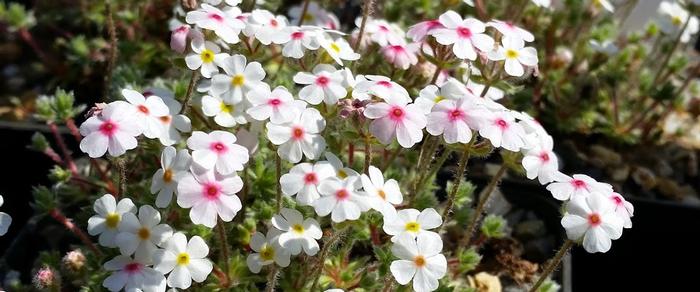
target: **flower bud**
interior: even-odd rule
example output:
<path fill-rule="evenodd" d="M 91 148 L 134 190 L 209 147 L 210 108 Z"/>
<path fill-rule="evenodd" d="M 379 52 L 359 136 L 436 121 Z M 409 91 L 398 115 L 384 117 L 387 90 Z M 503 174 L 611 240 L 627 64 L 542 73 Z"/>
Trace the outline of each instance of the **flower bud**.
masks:
<path fill-rule="evenodd" d="M 54 287 L 60 287 L 60 277 L 57 271 L 50 267 L 45 265 L 36 272 L 33 278 L 33 283 L 34 287 L 40 290 L 46 289 Z"/>
<path fill-rule="evenodd" d="M 86 258 L 82 251 L 78 249 L 66 253 L 62 260 L 63 267 L 67 270 L 74 272 L 78 272 L 85 266 L 86 262 Z"/>

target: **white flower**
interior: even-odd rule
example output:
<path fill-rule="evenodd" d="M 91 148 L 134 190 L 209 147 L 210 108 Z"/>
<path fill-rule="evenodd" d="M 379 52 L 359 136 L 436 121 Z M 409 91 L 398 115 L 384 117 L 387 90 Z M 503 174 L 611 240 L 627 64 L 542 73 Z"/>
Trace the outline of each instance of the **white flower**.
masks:
<path fill-rule="evenodd" d="M 123 214 L 118 228 L 119 232 L 115 239 L 116 244 L 123 255 L 129 256 L 133 254 L 138 259 L 143 259 L 150 263 L 152 255 L 158 248 L 162 244 L 173 234 L 172 228 L 166 224 L 159 224 L 161 220 L 161 215 L 157 210 L 147 204 L 139 208 L 138 217 L 133 213 L 128 212 Z"/>
<path fill-rule="evenodd" d="M 112 156 L 119 156 L 123 154 L 128 150 L 136 148 L 138 143 L 135 137 L 141 134 L 141 127 L 135 119 L 133 107 L 123 101 L 115 101 L 107 105 L 99 115 L 88 118 L 80 127 L 80 132 L 84 137 L 80 143 L 80 149 L 92 158 L 100 157 L 107 152 Z"/>
<path fill-rule="evenodd" d="M 240 199 L 235 194 L 241 190 L 243 186 L 242 180 L 239 176 L 226 177 L 216 174 L 212 170 L 200 173 L 195 173 L 191 172 L 179 179 L 177 191 L 177 202 L 180 207 L 185 208 L 191 208 L 189 215 L 194 224 L 200 224 L 212 228 L 217 224 L 217 217 L 219 217 L 225 222 L 231 221 L 242 207 Z"/>
<path fill-rule="evenodd" d="M 455 79 L 451 78 L 439 87 L 432 84 L 425 87 L 419 92 L 419 96 L 415 99 L 414 103 L 418 105 L 423 109 L 425 114 L 429 114 L 435 105 L 441 101 L 446 99 L 451 100 L 458 100 L 463 98 L 468 95 L 473 95 L 466 90 L 465 86 Z"/>
<path fill-rule="evenodd" d="M 388 45 L 381 48 L 381 50 L 385 59 L 396 67 L 401 69 L 406 70 L 411 66 L 417 64 L 418 60 L 416 54 L 420 48 L 420 43 L 412 43 L 410 44 L 404 44 Z"/>
<path fill-rule="evenodd" d="M 226 58 L 230 56 L 226 53 L 221 53 L 221 49 L 215 43 L 208 41 L 201 41 L 196 39 L 192 41 L 191 46 L 194 53 L 186 55 L 185 60 L 186 64 L 189 69 L 194 70 L 200 69 L 202 76 L 206 78 L 211 78 L 213 74 L 218 73 L 218 69 L 217 64 L 219 64 Z"/>
<path fill-rule="evenodd" d="M 435 36 L 437 42 L 443 45 L 453 45 L 453 51 L 456 56 L 461 59 L 467 59 L 473 61 L 477 59 L 477 52 L 475 48 L 483 52 L 488 52 L 492 50 L 495 41 L 489 36 L 484 34 L 485 26 L 481 21 L 473 18 L 462 19 L 460 15 L 453 11 L 447 11 L 439 17 L 440 22 L 446 28 L 439 28 L 430 33 Z"/>
<path fill-rule="evenodd" d="M 207 4 L 202 4 L 200 9 L 188 12 L 186 16 L 186 23 L 195 24 L 201 28 L 214 31 L 216 35 L 228 43 L 234 44 L 239 42 L 239 38 L 238 35 L 245 26 L 244 22 L 237 18 L 241 13 L 240 9 L 236 7 L 229 7 L 226 12 L 223 12 L 217 8 Z"/>
<path fill-rule="evenodd" d="M 342 60 L 354 61 L 360 59 L 360 54 L 356 53 L 350 46 L 346 40 L 342 38 L 338 38 L 334 40 L 329 37 L 320 37 L 320 44 L 325 50 L 332 59 L 336 61 L 339 65 L 343 66 Z"/>
<path fill-rule="evenodd" d="M 431 113 L 427 117 L 427 131 L 432 135 L 436 136 L 443 135 L 445 142 L 449 144 L 458 143 L 469 143 L 472 138 L 472 131 L 478 131 L 484 123 L 488 121 L 490 112 L 481 105 L 477 103 L 479 101 L 474 97 L 468 97 L 466 96 L 458 100 L 445 100 L 441 101 L 434 106 Z"/>
<path fill-rule="evenodd" d="M 486 95 L 484 97 L 494 101 L 502 99 L 505 95 L 504 91 L 496 87 L 492 86 L 487 89 Z M 466 85 L 467 89 L 475 95 L 479 97 L 484 89 L 485 89 L 485 85 L 470 80 Z"/>
<path fill-rule="evenodd" d="M 12 217 L 6 213 L 4 212 L 0 212 L 0 236 L 2 236 L 6 234 L 12 222 Z M 4 199 L 2 195 L 0 195 L 0 208 L 4 203 Z"/>
<path fill-rule="evenodd" d="M 224 70 L 226 74 L 217 74 L 212 77 L 211 84 L 211 91 L 213 95 L 219 95 L 229 104 L 236 104 L 242 101 L 244 96 L 247 96 L 249 92 L 267 85 L 261 81 L 265 78 L 266 74 L 259 62 L 252 62 L 248 63 L 245 56 L 237 54 L 226 58 L 221 61 L 220 65 Z"/>
<path fill-rule="evenodd" d="M 688 11 L 684 9 L 682 5 L 676 1 L 662 1 L 659 6 L 658 11 L 661 16 L 659 23 L 662 31 L 667 34 L 677 35 L 681 30 L 687 21 L 688 22 L 687 26 L 681 37 L 680 41 L 686 43 L 690 40 L 691 36 L 698 32 L 700 28 L 700 23 L 697 17 L 690 15 Z"/>
<path fill-rule="evenodd" d="M 106 247 L 116 247 L 115 238 L 119 230 L 118 230 L 122 217 L 126 213 L 136 213 L 136 207 L 130 199 L 127 198 L 120 200 L 118 204 L 113 196 L 106 193 L 105 195 L 96 200 L 93 206 L 96 215 L 92 216 L 88 221 L 88 233 L 94 236 L 99 234 L 99 244 Z"/>
<path fill-rule="evenodd" d="M 361 192 L 357 190 L 359 188 L 356 183 L 358 177 L 352 176 L 342 180 L 332 177 L 322 182 L 318 188 L 322 196 L 313 203 L 314 209 L 319 216 L 325 216 L 331 213 L 331 217 L 332 221 L 337 223 L 347 220 L 354 220 L 358 219 L 363 211 L 367 211 L 369 207 L 366 203 L 366 196 Z"/>
<path fill-rule="evenodd" d="M 514 118 L 509 112 L 503 111 L 496 112 L 492 112 L 491 117 L 484 122 L 479 130 L 480 135 L 490 140 L 491 144 L 495 147 L 501 147 L 510 151 L 516 152 L 521 148 L 525 146 L 524 138 L 526 134 L 524 130 L 520 124 L 516 123 Z"/>
<path fill-rule="evenodd" d="M 632 204 L 624 199 L 620 194 L 613 192 L 608 196 L 613 203 L 615 207 L 615 212 L 623 221 L 623 228 L 631 228 L 632 226 L 631 218 L 634 214 L 634 208 Z"/>
<path fill-rule="evenodd" d="M 238 124 L 243 124 L 247 123 L 245 116 L 246 102 L 242 101 L 238 103 L 228 103 L 221 98 L 222 97 L 206 95 L 202 97 L 202 110 L 205 115 L 210 117 L 214 116 L 214 121 L 219 125 L 223 127 L 233 127 Z"/>
<path fill-rule="evenodd" d="M 182 149 L 176 152 L 176 148 L 169 146 L 164 148 L 160 158 L 161 168 L 154 173 L 151 184 L 150 191 L 153 194 L 158 193 L 155 204 L 159 208 L 164 208 L 168 206 L 177 187 L 177 179 L 187 172 L 190 167 L 191 161 L 191 157 L 186 149 Z"/>
<path fill-rule="evenodd" d="M 571 240 L 578 241 L 582 239 L 584 248 L 588 253 L 603 252 L 607 252 L 611 246 L 611 239 L 617 239 L 621 236 L 623 228 L 623 220 L 615 213 L 615 206 L 607 197 L 595 192 L 586 197 L 580 196 L 573 197 L 566 206 L 566 213 L 561 221 L 562 226 L 566 229 L 567 237 Z"/>
<path fill-rule="evenodd" d="M 357 82 L 352 93 L 353 98 L 361 100 L 368 100 L 372 94 L 385 100 L 399 100 L 406 103 L 410 103 L 412 101 L 406 89 L 389 78 L 384 76 L 376 75 L 365 75 L 363 79 Z"/>
<path fill-rule="evenodd" d="M 262 45 L 270 45 L 271 43 L 278 44 L 284 44 L 290 40 L 289 29 L 287 26 L 287 21 L 286 17 L 279 15 L 275 16 L 270 11 L 259 9 L 253 10 L 248 20 L 248 25 L 246 28 L 247 35 L 254 35 Z"/>
<path fill-rule="evenodd" d="M 335 176 L 335 171 L 329 162 L 325 161 L 321 161 L 314 164 L 308 163 L 300 163 L 291 168 L 290 172 L 280 177 L 280 183 L 282 191 L 285 195 L 292 196 L 296 195 L 296 200 L 300 205 L 305 206 L 312 205 L 313 202 L 321 196 L 316 189 L 322 180 Z"/>
<path fill-rule="evenodd" d="M 390 179 L 385 182 L 382 172 L 377 168 L 373 166 L 369 166 L 368 170 L 369 176 L 366 174 L 362 174 L 361 179 L 364 190 L 368 196 L 368 203 L 371 208 L 379 212 L 384 216 L 388 214 L 392 214 L 396 212 L 394 205 L 402 204 L 403 198 L 398 182 L 394 179 Z"/>
<path fill-rule="evenodd" d="M 222 175 L 226 175 L 243 170 L 243 165 L 249 160 L 248 150 L 242 146 L 235 144 L 236 138 L 234 134 L 228 132 L 216 130 L 209 133 L 208 134 L 200 131 L 194 131 L 191 136 L 187 141 L 187 145 L 192 151 L 192 159 L 194 163 L 203 168 L 209 170 L 214 169 Z"/>
<path fill-rule="evenodd" d="M 562 201 L 572 199 L 581 196 L 585 197 L 594 192 L 605 194 L 614 193 L 611 185 L 598 182 L 594 179 L 586 175 L 578 174 L 573 175 L 573 178 L 561 173 L 555 175 L 555 181 L 546 187 L 552 194 L 554 198 Z"/>
<path fill-rule="evenodd" d="M 153 95 L 146 98 L 139 92 L 129 89 L 123 89 L 121 92 L 125 98 L 134 108 L 136 122 L 141 126 L 142 133 L 148 138 L 157 138 L 162 134 L 163 128 L 160 118 L 169 114 L 169 110 L 168 108 L 160 97 Z"/>
<path fill-rule="evenodd" d="M 304 24 L 319 26 L 323 28 L 328 29 L 334 30 L 339 28 L 339 22 L 336 16 L 320 7 L 318 3 L 314 2 L 309 2 L 307 7 L 306 12 L 303 16 L 301 15 L 303 10 L 303 4 L 296 5 L 290 8 L 288 14 L 292 20 L 291 19 L 291 23 L 299 23 L 299 21 L 302 17 L 304 20 Z"/>
<path fill-rule="evenodd" d="M 113 273 L 103 281 L 102 285 L 109 290 L 114 292 L 122 290 L 127 291 L 162 292 L 166 290 L 166 281 L 164 275 L 148 266 L 148 262 L 140 258 L 133 259 L 127 256 L 119 255 L 104 264 L 104 268 L 108 271 L 113 271 Z"/>
<path fill-rule="evenodd" d="M 320 249 L 317 241 L 322 237 L 322 232 L 318 223 L 315 219 L 311 218 L 304 219 L 301 213 L 295 209 L 283 208 L 279 214 L 275 215 L 272 219 L 272 225 L 283 233 L 279 235 L 279 243 L 282 247 L 293 255 L 301 253 L 302 249 L 307 255 L 312 256 L 316 255 Z"/>
<path fill-rule="evenodd" d="M 279 124 L 291 122 L 295 117 L 297 113 L 294 103 L 293 97 L 286 88 L 282 86 L 278 86 L 274 90 L 270 91 L 269 87 L 265 87 L 249 92 L 248 97 L 252 107 L 245 111 L 255 120 L 262 121 L 269 119 L 271 123 Z"/>
<path fill-rule="evenodd" d="M 345 167 L 342 162 L 337 156 L 330 152 L 325 152 L 325 157 L 332 167 L 336 177 L 342 180 L 348 177 L 357 176 L 359 177 L 359 173 L 349 167 Z M 357 180 L 358 187 L 360 187 L 360 182 L 361 181 Z"/>
<path fill-rule="evenodd" d="M 532 0 L 533 3 L 537 6 L 545 8 L 549 8 L 551 4 L 551 0 Z"/>
<path fill-rule="evenodd" d="M 488 56 L 490 60 L 498 61 L 505 60 L 505 65 L 504 65 L 506 73 L 512 76 L 519 77 L 525 74 L 524 66 L 533 67 L 537 66 L 538 60 L 536 49 L 532 47 L 524 47 L 524 42 L 522 39 L 513 37 L 504 37 L 502 40 L 502 46 L 500 46 L 494 51 L 489 52 Z"/>
<path fill-rule="evenodd" d="M 439 285 L 438 280 L 446 275 L 447 269 L 447 260 L 441 253 L 443 245 L 442 240 L 438 237 L 421 234 L 415 239 L 408 235 L 400 237 L 392 247 L 392 253 L 400 259 L 391 263 L 390 270 L 397 282 L 402 285 L 406 285 L 409 281 L 413 280 L 413 289 L 418 292 L 433 291 L 437 289 Z"/>
<path fill-rule="evenodd" d="M 404 38 L 405 34 L 399 26 L 395 24 L 391 24 L 384 20 L 380 19 L 370 19 L 372 18 L 366 20 L 365 29 L 364 33 L 366 33 L 372 41 L 378 44 L 379 46 L 384 47 L 388 45 L 396 45 L 404 43 Z M 355 24 L 358 28 L 361 27 L 362 17 L 358 17 L 355 22 Z"/>
<path fill-rule="evenodd" d="M 498 20 L 492 20 L 485 25 L 490 26 L 497 30 L 505 37 L 509 37 L 509 38 L 513 37 L 521 39 L 526 42 L 534 42 L 534 37 L 531 33 L 526 30 L 519 27 L 510 22 L 506 22 Z"/>
<path fill-rule="evenodd" d="M 278 239 L 280 232 L 274 229 L 268 231 L 266 236 L 259 232 L 255 232 L 251 237 L 249 245 L 251 249 L 255 252 L 248 255 L 246 262 L 251 272 L 258 274 L 263 266 L 275 263 L 281 267 L 287 267 L 290 263 L 290 253 L 279 245 Z"/>
<path fill-rule="evenodd" d="M 181 140 L 181 136 L 180 132 L 191 132 L 191 121 L 185 114 L 180 114 L 181 104 L 171 96 L 161 96 L 164 102 L 169 109 L 169 115 L 163 116 L 159 119 L 162 124 L 163 130 L 159 139 L 162 145 L 167 146 L 173 145 Z M 145 92 L 143 96 L 147 96 Z"/>
<path fill-rule="evenodd" d="M 540 142 L 534 147 L 525 151 L 525 154 L 522 160 L 522 165 L 526 172 L 527 179 L 533 179 L 538 178 L 540 184 L 544 185 L 554 181 L 559 172 L 558 167 L 558 160 L 556 154 L 552 151 L 553 145 L 552 137 L 547 135 L 542 137 Z"/>
<path fill-rule="evenodd" d="M 302 26 L 304 27 L 290 27 L 288 31 L 289 35 L 289 41 L 285 43 L 282 49 L 282 56 L 300 59 L 304 56 L 305 49 L 313 50 L 317 50 L 320 46 L 318 39 L 320 36 L 321 32 L 318 28 L 314 27 Z M 312 2 L 310 5 L 316 3 Z"/>
<path fill-rule="evenodd" d="M 413 238 L 420 234 L 427 233 L 431 236 L 436 236 L 439 238 L 438 234 L 429 230 L 439 227 L 442 223 L 442 218 L 434 208 L 427 208 L 422 211 L 419 211 L 415 209 L 403 209 L 396 212 L 385 215 L 383 229 L 387 234 L 392 235 L 392 242 L 394 242 L 401 236 L 405 234 L 409 235 Z"/>
<path fill-rule="evenodd" d="M 299 72 L 293 76 L 294 83 L 306 85 L 299 92 L 299 97 L 304 100 L 313 105 L 318 105 L 323 101 L 329 105 L 335 105 L 339 99 L 344 98 L 347 94 L 347 90 L 343 87 L 342 83 L 344 79 L 342 70 L 338 70 L 333 66 L 326 64 L 319 64 L 314 68 L 312 73 Z"/>
<path fill-rule="evenodd" d="M 611 13 L 615 12 L 614 11 L 614 8 L 612 4 L 607 0 L 592 0 L 592 3 L 595 9 L 604 9 Z"/>
<path fill-rule="evenodd" d="M 192 280 L 199 283 L 203 282 L 211 272 L 213 268 L 212 262 L 205 257 L 209 254 L 209 249 L 204 240 L 198 236 L 193 236 L 188 242 L 184 234 L 177 232 L 165 243 L 165 249 L 156 251 L 154 255 L 154 269 L 164 274 L 170 273 L 167 278 L 167 285 L 174 288 L 186 289 L 190 287 Z"/>
<path fill-rule="evenodd" d="M 267 123 L 267 136 L 271 143 L 279 146 L 277 152 L 280 157 L 293 163 L 298 163 L 302 158 L 302 154 L 309 159 L 313 160 L 318 158 L 326 146 L 325 139 L 320 134 L 325 128 L 326 123 L 319 111 L 314 108 L 306 108 L 301 113 L 297 113 L 296 117 L 290 122 L 281 124 Z"/>
<path fill-rule="evenodd" d="M 419 105 L 413 104 L 407 104 L 404 100 L 390 99 L 385 102 L 376 103 L 368 105 L 364 111 L 364 116 L 373 120 L 369 128 L 370 132 L 383 144 L 390 144 L 395 136 L 400 145 L 405 148 L 410 148 L 423 139 L 423 130 L 426 126 L 427 122 L 425 115 Z"/>

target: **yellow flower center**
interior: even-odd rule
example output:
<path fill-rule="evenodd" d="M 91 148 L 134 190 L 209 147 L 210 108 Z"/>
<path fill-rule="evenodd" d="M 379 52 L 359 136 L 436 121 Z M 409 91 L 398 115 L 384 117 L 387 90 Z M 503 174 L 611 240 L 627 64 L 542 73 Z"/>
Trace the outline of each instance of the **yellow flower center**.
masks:
<path fill-rule="evenodd" d="M 115 229 L 117 228 L 120 221 L 120 215 L 116 213 L 109 213 L 106 217 L 106 223 L 107 227 L 111 229 Z"/>
<path fill-rule="evenodd" d="M 233 112 L 234 108 L 234 106 L 232 105 L 228 105 L 222 102 L 220 105 L 220 108 L 221 112 L 228 113 L 229 113 Z"/>
<path fill-rule="evenodd" d="M 163 181 L 167 183 L 171 182 L 173 179 L 173 171 L 170 169 L 166 169 L 163 174 Z"/>
<path fill-rule="evenodd" d="M 417 267 L 421 267 L 425 266 L 426 262 L 426 259 L 421 255 L 419 255 L 414 258 L 414 262 Z"/>
<path fill-rule="evenodd" d="M 245 81 L 245 79 L 244 75 L 240 74 L 235 74 L 237 75 L 234 75 L 231 81 L 231 84 L 234 86 L 238 87 L 243 85 Z"/>
<path fill-rule="evenodd" d="M 684 23 L 683 22 L 681 18 L 677 16 L 673 16 L 672 19 L 672 24 L 676 26 L 680 26 Z"/>
<path fill-rule="evenodd" d="M 330 44 L 330 48 L 337 53 L 341 52 L 340 51 L 340 48 L 335 42 Z"/>
<path fill-rule="evenodd" d="M 434 98 L 434 102 L 437 103 L 445 99 L 445 97 L 441 95 L 439 95 Z"/>
<path fill-rule="evenodd" d="M 214 52 L 208 49 L 204 49 L 201 53 L 200 55 L 201 59 L 204 63 L 209 63 L 213 62 L 214 58 Z"/>
<path fill-rule="evenodd" d="M 337 175 L 339 178 L 343 179 L 347 177 L 348 177 L 348 175 L 345 171 L 341 169 L 342 170 L 338 170 Z"/>
<path fill-rule="evenodd" d="M 148 228 L 142 227 L 144 228 L 139 229 L 138 234 L 139 238 L 142 240 L 148 240 L 150 237 L 150 231 Z"/>
<path fill-rule="evenodd" d="M 405 230 L 414 233 L 419 231 L 420 229 L 420 224 L 414 221 L 412 222 L 408 222 L 405 226 Z"/>
<path fill-rule="evenodd" d="M 295 224 L 292 226 L 292 230 L 296 233 L 300 234 L 304 232 L 304 227 L 300 224 Z"/>
<path fill-rule="evenodd" d="M 264 261 L 268 261 L 273 260 L 275 255 L 275 251 L 273 247 L 267 244 L 263 246 L 260 252 L 260 256 Z"/>
<path fill-rule="evenodd" d="M 178 265 L 188 265 L 190 261 L 190 257 L 189 254 L 185 253 L 180 253 L 177 257 L 176 261 Z"/>
<path fill-rule="evenodd" d="M 510 59 L 517 58 L 518 56 L 519 55 L 517 51 L 511 49 L 507 49 L 509 50 L 506 50 L 506 57 Z"/>
<path fill-rule="evenodd" d="M 314 20 L 314 16 L 312 14 L 308 13 L 306 13 L 305 15 L 304 13 L 303 19 L 306 21 L 312 21 Z"/>
<path fill-rule="evenodd" d="M 378 196 L 385 200 L 386 200 L 386 193 L 382 190 L 378 190 Z"/>

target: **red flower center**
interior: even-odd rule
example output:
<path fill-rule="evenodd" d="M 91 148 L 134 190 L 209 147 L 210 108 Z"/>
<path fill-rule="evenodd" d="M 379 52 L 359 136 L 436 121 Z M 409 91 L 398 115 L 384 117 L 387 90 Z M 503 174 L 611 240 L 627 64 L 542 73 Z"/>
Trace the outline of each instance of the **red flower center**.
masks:
<path fill-rule="evenodd" d="M 274 107 L 278 106 L 283 102 L 279 99 L 277 98 L 273 98 L 268 101 L 268 104 L 274 106 Z"/>
<path fill-rule="evenodd" d="M 115 123 L 110 120 L 107 120 L 100 125 L 99 129 L 102 134 L 106 136 L 110 137 L 116 132 L 118 127 Z"/>
<path fill-rule="evenodd" d="M 218 22 L 223 22 L 223 17 L 220 15 L 216 13 L 210 13 L 208 16 L 209 18 L 214 20 Z"/>
<path fill-rule="evenodd" d="M 151 91 L 146 91 L 141 94 L 145 97 L 149 97 L 155 94 Z M 183 28 L 181 27 L 177 29 L 179 31 Z"/>
<path fill-rule="evenodd" d="M 291 38 L 295 40 L 299 40 L 303 38 L 304 37 L 304 33 L 300 31 L 296 31 L 298 32 L 294 32 L 291 34 Z"/>
<path fill-rule="evenodd" d="M 404 47 L 400 45 L 392 45 L 394 46 L 389 46 L 390 51 L 391 50 L 395 52 L 393 53 L 401 53 L 405 51 Z"/>
<path fill-rule="evenodd" d="M 338 200 L 344 200 L 348 198 L 349 196 L 349 194 L 347 190 L 343 189 L 339 190 L 338 190 L 335 195 Z"/>
<path fill-rule="evenodd" d="M 275 19 L 271 19 L 269 23 L 270 23 L 271 26 L 276 27 L 278 25 L 278 21 Z"/>
<path fill-rule="evenodd" d="M 299 140 L 303 138 L 304 136 L 304 131 L 303 129 L 299 127 L 294 127 L 292 131 L 292 138 L 295 140 Z"/>
<path fill-rule="evenodd" d="M 388 81 L 381 80 L 383 81 L 378 81 L 376 84 L 387 88 L 391 88 L 392 86 L 390 82 Z"/>
<path fill-rule="evenodd" d="M 327 85 L 329 83 L 330 79 L 328 77 L 324 76 L 319 76 L 316 80 L 316 84 L 323 87 Z"/>
<path fill-rule="evenodd" d="M 171 121 L 171 116 L 163 116 L 158 118 L 165 124 L 169 124 Z"/>
<path fill-rule="evenodd" d="M 383 32 L 388 32 L 389 30 L 386 26 L 382 25 L 379 25 L 379 30 Z"/>
<path fill-rule="evenodd" d="M 220 193 L 220 188 L 218 185 L 212 184 L 205 184 L 203 188 L 203 194 L 206 199 L 213 200 L 217 199 Z"/>
<path fill-rule="evenodd" d="M 599 225 L 602 223 L 601 220 L 600 216 L 596 213 L 593 213 L 588 216 L 589 225 L 593 226 L 594 227 Z"/>
<path fill-rule="evenodd" d="M 304 176 L 304 180 L 306 184 L 317 184 L 318 180 L 316 174 L 314 173 L 308 173 Z"/>
<path fill-rule="evenodd" d="M 617 206 L 618 204 L 618 206 L 623 204 L 623 200 L 618 196 L 613 196 L 612 199 Z"/>
<path fill-rule="evenodd" d="M 399 107 L 394 107 L 390 112 L 390 118 L 393 120 L 398 121 L 402 120 L 405 115 L 405 113 L 403 109 Z"/>
<path fill-rule="evenodd" d="M 584 181 L 576 179 L 574 179 L 571 183 L 576 189 L 585 188 L 586 188 L 586 183 Z"/>
<path fill-rule="evenodd" d="M 221 142 L 214 142 L 210 145 L 210 149 L 218 153 L 223 153 L 227 151 L 227 146 L 225 145 Z"/>
<path fill-rule="evenodd" d="M 125 265 L 124 269 L 127 273 L 131 274 L 139 272 L 141 270 L 142 266 L 141 264 L 134 262 L 126 265 Z"/>
<path fill-rule="evenodd" d="M 460 119 L 464 116 L 464 112 L 462 110 L 458 109 L 454 109 L 449 111 L 448 116 L 449 121 L 453 122 Z"/>
<path fill-rule="evenodd" d="M 546 152 L 542 152 L 539 156 L 541 160 L 541 161 L 546 162 L 548 162 L 550 159 L 550 157 L 548 153 Z"/>
<path fill-rule="evenodd" d="M 139 111 L 143 113 L 144 114 L 149 114 L 149 110 L 146 106 L 142 105 L 138 105 L 137 107 Z"/>
<path fill-rule="evenodd" d="M 502 130 L 506 130 L 508 127 L 508 123 L 504 119 L 500 119 L 500 118 L 495 121 L 496 126 L 498 126 Z"/>
<path fill-rule="evenodd" d="M 456 29 L 458 36 L 459 36 L 463 38 L 471 38 L 472 34 L 471 30 L 469 28 L 463 27 L 459 27 Z"/>

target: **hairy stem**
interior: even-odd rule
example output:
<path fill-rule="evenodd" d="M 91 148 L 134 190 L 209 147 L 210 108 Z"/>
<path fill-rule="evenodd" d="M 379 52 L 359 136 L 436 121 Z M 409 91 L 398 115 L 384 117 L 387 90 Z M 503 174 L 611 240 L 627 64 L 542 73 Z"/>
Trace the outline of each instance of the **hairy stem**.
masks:
<path fill-rule="evenodd" d="M 199 72 L 196 70 L 192 72 L 188 87 L 184 98 L 182 103 L 182 107 L 180 111 L 180 114 L 187 114 L 187 112 L 192 94 L 195 86 L 199 78 Z"/>
<path fill-rule="evenodd" d="M 267 283 L 265 291 L 268 292 L 272 292 L 275 290 L 280 274 L 280 268 L 277 267 L 276 264 L 273 264 L 270 273 L 268 274 Z"/>
<path fill-rule="evenodd" d="M 368 173 L 368 169 L 371 164 L 372 157 L 371 142 L 370 137 L 368 132 L 365 136 L 364 141 L 364 149 L 365 155 L 364 168 L 364 172 L 362 173 Z"/>
<path fill-rule="evenodd" d="M 79 174 L 77 167 L 73 160 L 62 136 L 59 132 L 57 124 L 51 120 L 48 124 L 49 128 L 55 139 L 64 157 L 65 166 L 69 169 L 74 176 L 78 176 Z"/>
<path fill-rule="evenodd" d="M 304 2 L 301 14 L 297 26 L 302 26 L 303 23 L 307 12 L 310 1 L 311 0 L 304 0 Z"/>
<path fill-rule="evenodd" d="M 117 58 L 118 54 L 118 42 L 116 29 L 113 17 L 113 10 L 111 0 L 105 0 L 106 18 L 106 27 L 108 32 L 110 45 L 108 62 L 104 79 L 104 83 L 103 94 L 102 99 L 105 100 L 110 92 L 113 73 Z"/>
<path fill-rule="evenodd" d="M 98 256 L 102 256 L 102 254 L 99 250 L 90 239 L 88 235 L 74 224 L 71 219 L 67 218 L 59 209 L 55 208 L 49 210 L 48 214 L 53 218 L 60 223 L 67 229 L 77 236 L 82 242 Z"/>
<path fill-rule="evenodd" d="M 371 8 L 374 0 L 364 0 L 362 11 L 363 12 L 362 17 L 361 23 L 357 39 L 353 45 L 353 50 L 357 51 L 364 35 L 364 31 L 366 26 L 367 21 L 371 12 Z"/>
<path fill-rule="evenodd" d="M 496 186 L 500 181 L 508 168 L 503 163 L 482 193 L 479 196 L 479 200 L 475 210 L 474 215 L 467 230 L 466 238 L 464 236 L 465 246 L 468 246 L 472 237 L 474 236 L 478 222 L 480 219 L 485 207 L 487 202 Z"/>
<path fill-rule="evenodd" d="M 449 220 L 451 216 L 452 209 L 454 204 L 454 200 L 458 191 L 464 176 L 468 162 L 471 153 L 471 149 L 475 140 L 475 136 L 465 147 L 460 160 L 458 163 L 458 169 L 455 174 L 454 179 L 453 186 L 449 195 L 447 203 L 442 215 L 442 219 L 443 223 L 439 226 L 437 232 L 439 232 L 446 224 Z"/>
<path fill-rule="evenodd" d="M 655 76 L 653 83 L 656 84 L 660 81 L 660 77 L 665 70 L 672 56 L 681 42 L 681 39 L 689 23 L 692 16 L 690 13 L 683 26 L 680 31 L 676 37 L 670 50 L 666 55 L 662 62 L 660 67 Z"/>
<path fill-rule="evenodd" d="M 224 268 L 225 282 L 227 285 L 231 282 L 228 279 L 230 271 L 230 267 L 229 260 L 230 259 L 229 252 L 229 246 L 227 238 L 227 234 L 226 230 L 224 226 L 224 222 L 220 219 L 217 220 L 219 221 L 216 227 L 218 232 L 220 248 L 221 256 L 224 263 Z"/>
<path fill-rule="evenodd" d="M 563 244 L 554 257 L 548 264 L 543 272 L 540 276 L 536 283 L 530 288 L 529 292 L 535 292 L 540 286 L 549 276 L 556 268 L 560 263 L 564 256 L 571 248 L 574 244 L 574 242 L 567 239 Z"/>
<path fill-rule="evenodd" d="M 347 232 L 348 228 L 347 227 L 337 231 L 329 238 L 324 245 L 319 257 L 317 265 L 312 272 L 312 276 L 314 280 L 310 290 L 308 291 L 317 291 L 319 280 L 321 276 L 325 261 L 330 251 L 333 247 L 338 241 Z"/>

